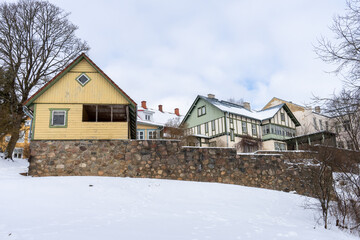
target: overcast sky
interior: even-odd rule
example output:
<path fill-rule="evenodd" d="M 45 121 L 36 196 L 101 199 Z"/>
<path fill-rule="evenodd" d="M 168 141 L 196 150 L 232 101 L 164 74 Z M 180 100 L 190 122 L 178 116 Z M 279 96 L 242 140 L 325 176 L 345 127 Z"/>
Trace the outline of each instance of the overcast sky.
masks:
<path fill-rule="evenodd" d="M 312 94 L 324 96 L 341 87 L 341 81 L 335 76 L 325 72 L 334 69 L 317 58 L 312 46 L 321 35 L 332 37 L 329 27 L 335 14 L 344 12 L 345 0 L 256 0 L 180 0 L 176 1 L 166 0 L 95 0 L 50 0 L 71 14 L 70 20 L 79 27 L 77 35 L 88 42 L 91 48 L 89 55 L 96 64 L 101 68 L 128 94 L 139 104 L 143 100 L 147 100 L 149 106 L 155 107 L 159 104 L 163 104 L 165 110 L 172 111 L 176 107 L 180 107 L 181 113 L 186 113 L 197 95 L 215 94 L 217 98 L 226 100 L 230 97 L 249 101 L 253 108 L 260 109 L 274 96 L 302 104 L 311 101 Z"/>

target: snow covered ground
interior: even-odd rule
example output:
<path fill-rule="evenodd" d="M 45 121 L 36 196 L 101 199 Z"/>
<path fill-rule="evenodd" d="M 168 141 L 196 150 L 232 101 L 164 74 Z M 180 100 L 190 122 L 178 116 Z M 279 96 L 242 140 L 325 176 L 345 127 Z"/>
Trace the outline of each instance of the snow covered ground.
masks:
<path fill-rule="evenodd" d="M 213 239 L 221 240 L 236 239 L 246 239 L 259 240 L 266 239 L 337 240 L 358 239 L 334 228 L 327 231 L 315 223 L 319 216 L 316 211 L 304 207 L 305 203 L 313 200 L 295 194 L 231 185 L 212 183 L 204 183 L 164 180 L 102 177 L 51 177 L 35 178 L 18 175 L 26 170 L 27 162 L 19 159 L 14 162 L 0 160 L 0 239 L 37 240 L 46 240 L 59 239 L 64 240 L 125 239 L 188 240 Z"/>

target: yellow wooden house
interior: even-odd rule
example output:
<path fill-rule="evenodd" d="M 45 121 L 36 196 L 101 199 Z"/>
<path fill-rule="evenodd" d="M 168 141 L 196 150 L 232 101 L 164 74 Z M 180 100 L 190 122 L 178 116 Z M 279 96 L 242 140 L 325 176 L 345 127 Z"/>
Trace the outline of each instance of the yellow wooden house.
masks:
<path fill-rule="evenodd" d="M 81 54 L 61 72 L 39 90 L 30 98 L 25 102 L 25 106 L 33 113 L 32 133 L 31 138 L 35 140 L 68 140 L 91 139 L 136 139 L 136 116 L 137 106 L 135 102 L 122 90 L 85 54 Z"/>
<path fill-rule="evenodd" d="M 26 122 L 21 126 L 19 134 L 19 138 L 15 146 L 15 148 L 13 152 L 13 158 L 28 158 L 30 152 L 29 148 L 31 139 L 30 136 L 30 132 L 31 120 L 32 119 L 28 118 L 24 121 Z M 11 136 L 9 133 L 8 135 L 6 135 L 1 139 L 0 140 L 0 152 L 4 152 L 5 151 Z"/>

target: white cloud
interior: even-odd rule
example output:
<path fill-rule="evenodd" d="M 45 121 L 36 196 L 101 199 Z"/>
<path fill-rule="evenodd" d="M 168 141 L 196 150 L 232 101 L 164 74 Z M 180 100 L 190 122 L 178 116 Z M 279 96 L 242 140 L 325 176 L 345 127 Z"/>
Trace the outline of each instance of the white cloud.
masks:
<path fill-rule="evenodd" d="M 232 0 L 218 1 L 188 1 L 133 1 L 129 0 L 83 1 L 58 0 L 53 2 L 67 11 L 72 12 L 71 20 L 79 26 L 79 36 L 88 41 L 91 47 L 90 56 L 114 81 L 139 103 L 145 99 L 151 107 L 162 103 L 165 109 L 172 111 L 176 107 L 180 107 L 182 113 L 186 112 L 197 94 L 215 93 L 219 98 L 226 99 L 231 97 L 243 98 L 257 108 L 261 107 L 274 96 L 301 103 L 309 102 L 312 94 L 326 95 L 342 84 L 337 78 L 324 72 L 331 69 L 315 57 L 312 45 L 321 34 L 329 35 L 330 31 L 326 28 L 331 24 L 333 14 L 343 12 L 345 3 L 334 0 L 320 0 L 315 2 L 308 0 L 240 1 Z"/>

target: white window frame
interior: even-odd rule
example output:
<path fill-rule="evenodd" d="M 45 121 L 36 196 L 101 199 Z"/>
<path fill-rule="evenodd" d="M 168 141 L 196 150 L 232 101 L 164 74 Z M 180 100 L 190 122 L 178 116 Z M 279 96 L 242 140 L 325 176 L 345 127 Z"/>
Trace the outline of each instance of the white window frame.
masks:
<path fill-rule="evenodd" d="M 91 80 L 90 77 L 89 77 L 84 73 L 83 73 L 79 75 L 76 79 L 80 85 L 84 86 Z M 79 79 L 83 76 L 85 76 L 87 79 L 88 80 L 84 83 L 82 83 Z"/>
<path fill-rule="evenodd" d="M 140 140 L 145 140 L 145 130 L 137 130 L 137 139 Z M 140 133 L 142 133 L 142 137 L 140 139 Z"/>
<path fill-rule="evenodd" d="M 66 126 L 66 115 L 67 113 L 66 112 L 68 111 L 64 110 L 52 110 L 51 113 L 51 126 Z M 58 124 L 54 125 L 54 113 L 57 112 L 63 112 L 64 114 L 64 124 L 60 125 L 62 124 Z"/>
<path fill-rule="evenodd" d="M 253 136 L 257 136 L 257 128 L 256 124 L 252 124 L 252 134 Z"/>
<path fill-rule="evenodd" d="M 150 139 L 156 139 L 156 130 L 147 130 L 147 139 L 148 139 L 152 140 Z M 150 138 L 150 133 L 152 136 L 152 138 Z"/>
<path fill-rule="evenodd" d="M 24 149 L 22 148 L 15 148 L 13 152 L 13 158 L 20 158 L 19 159 L 22 158 L 23 158 Z M 18 154 L 21 154 L 20 157 L 19 156 Z M 19 151 L 20 150 L 22 151 Z"/>

